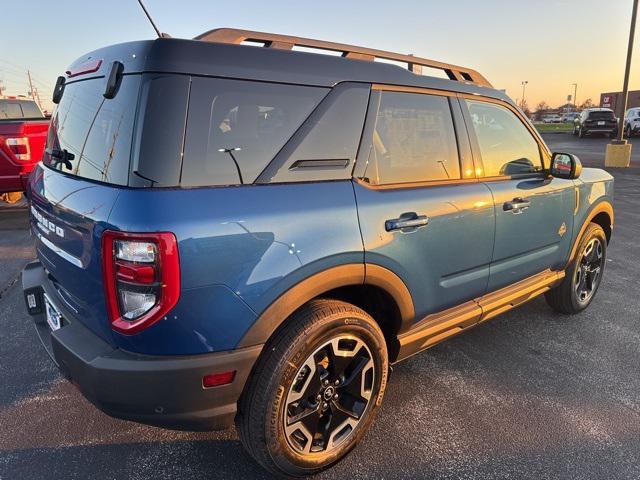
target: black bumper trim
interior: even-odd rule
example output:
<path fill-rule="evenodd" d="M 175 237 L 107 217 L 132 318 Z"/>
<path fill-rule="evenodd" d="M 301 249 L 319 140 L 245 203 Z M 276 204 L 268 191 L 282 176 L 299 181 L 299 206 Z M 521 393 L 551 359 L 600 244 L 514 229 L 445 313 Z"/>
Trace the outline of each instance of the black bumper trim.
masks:
<path fill-rule="evenodd" d="M 262 349 L 261 345 L 229 351 L 187 356 L 149 356 L 124 351 L 113 347 L 92 332 L 73 316 L 56 297 L 42 265 L 37 261 L 27 265 L 23 271 L 22 279 L 24 292 L 40 287 L 68 321 L 58 331 L 51 332 L 42 313 L 33 315 L 36 330 L 44 346 L 65 377 L 72 381 L 89 400 L 100 409 L 111 416 L 156 426 L 182 430 L 208 430 L 228 428 L 232 425 L 237 409 L 237 403 L 249 375 Z M 227 385 L 206 389 L 202 385 L 202 376 L 209 374 L 226 372 L 236 370 L 234 381 Z"/>

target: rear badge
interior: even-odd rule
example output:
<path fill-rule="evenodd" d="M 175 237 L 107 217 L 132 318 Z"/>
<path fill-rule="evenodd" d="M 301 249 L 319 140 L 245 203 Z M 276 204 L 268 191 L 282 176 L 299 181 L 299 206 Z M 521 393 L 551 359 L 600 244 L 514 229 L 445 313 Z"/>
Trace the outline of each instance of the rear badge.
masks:
<path fill-rule="evenodd" d="M 563 222 L 558 231 L 559 236 L 562 237 L 563 237 L 567 230 L 566 224 Z"/>

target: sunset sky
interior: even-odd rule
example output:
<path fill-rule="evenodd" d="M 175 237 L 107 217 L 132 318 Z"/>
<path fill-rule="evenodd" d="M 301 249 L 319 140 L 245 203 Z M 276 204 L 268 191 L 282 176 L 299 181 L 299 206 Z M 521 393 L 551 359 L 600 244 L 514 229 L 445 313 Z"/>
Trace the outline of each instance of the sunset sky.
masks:
<path fill-rule="evenodd" d="M 531 108 L 543 99 L 554 107 L 564 102 L 568 94 L 573 93 L 572 83 L 578 82 L 578 104 L 590 97 L 597 104 L 600 92 L 621 90 L 631 12 L 632 0 L 479 0 L 438 1 L 399 0 L 384 2 L 352 0 L 296 1 L 146 0 L 146 4 L 162 30 L 176 37 L 190 38 L 212 28 L 224 26 L 297 35 L 408 53 L 476 68 L 488 78 L 496 88 L 504 88 L 515 101 L 522 96 L 521 81 L 528 80 L 525 98 Z M 154 37 L 154 33 L 135 0 L 114 0 L 107 2 L 79 0 L 50 1 L 33 0 L 28 3 L 7 2 L 0 8 L 4 21 L 0 33 L 0 77 L 7 94 L 26 93 L 26 68 L 31 69 L 41 95 L 48 97 L 56 77 L 77 57 L 93 49 L 109 44 Z M 636 45 L 630 88 L 640 90 L 640 32 L 636 32 Z"/>

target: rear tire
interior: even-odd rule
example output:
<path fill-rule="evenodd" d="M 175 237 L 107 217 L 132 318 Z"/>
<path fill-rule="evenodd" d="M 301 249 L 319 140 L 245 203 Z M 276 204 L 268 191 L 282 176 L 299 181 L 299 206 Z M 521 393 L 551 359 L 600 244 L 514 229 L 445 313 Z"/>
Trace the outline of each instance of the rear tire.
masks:
<path fill-rule="evenodd" d="M 593 300 L 601 283 L 605 268 L 606 262 L 607 239 L 602 227 L 594 223 L 590 223 L 584 233 L 578 246 L 575 257 L 566 270 L 566 274 L 562 282 L 545 294 L 546 301 L 556 311 L 563 314 L 576 314 L 587 308 Z"/>
<path fill-rule="evenodd" d="M 267 344 L 240 399 L 236 425 L 243 445 L 251 456 L 266 469 L 279 475 L 298 476 L 312 475 L 334 464 L 347 454 L 365 434 L 383 398 L 388 372 L 388 363 L 385 339 L 378 325 L 366 312 L 350 304 L 334 300 L 314 300 L 296 312 Z"/>

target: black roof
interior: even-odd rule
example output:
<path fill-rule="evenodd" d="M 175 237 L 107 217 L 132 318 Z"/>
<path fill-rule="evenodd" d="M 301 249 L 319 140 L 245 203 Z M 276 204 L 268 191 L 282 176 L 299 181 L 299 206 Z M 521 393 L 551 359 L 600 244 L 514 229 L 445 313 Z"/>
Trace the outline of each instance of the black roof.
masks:
<path fill-rule="evenodd" d="M 103 59 L 100 68 L 89 76 L 107 75 L 112 61 L 119 60 L 125 65 L 124 73 L 139 73 L 146 72 L 173 73 L 287 83 L 315 86 L 331 87 L 341 82 L 363 82 L 426 88 L 481 95 L 503 100 L 513 104 L 512 100 L 501 91 L 469 83 L 416 74 L 393 64 L 360 60 L 328 55 L 289 50 L 171 38 L 158 39 L 117 44 L 94 51 L 79 58 L 69 68 L 76 67 L 89 60 Z M 76 79 L 84 79 L 88 76 L 80 76 Z"/>

